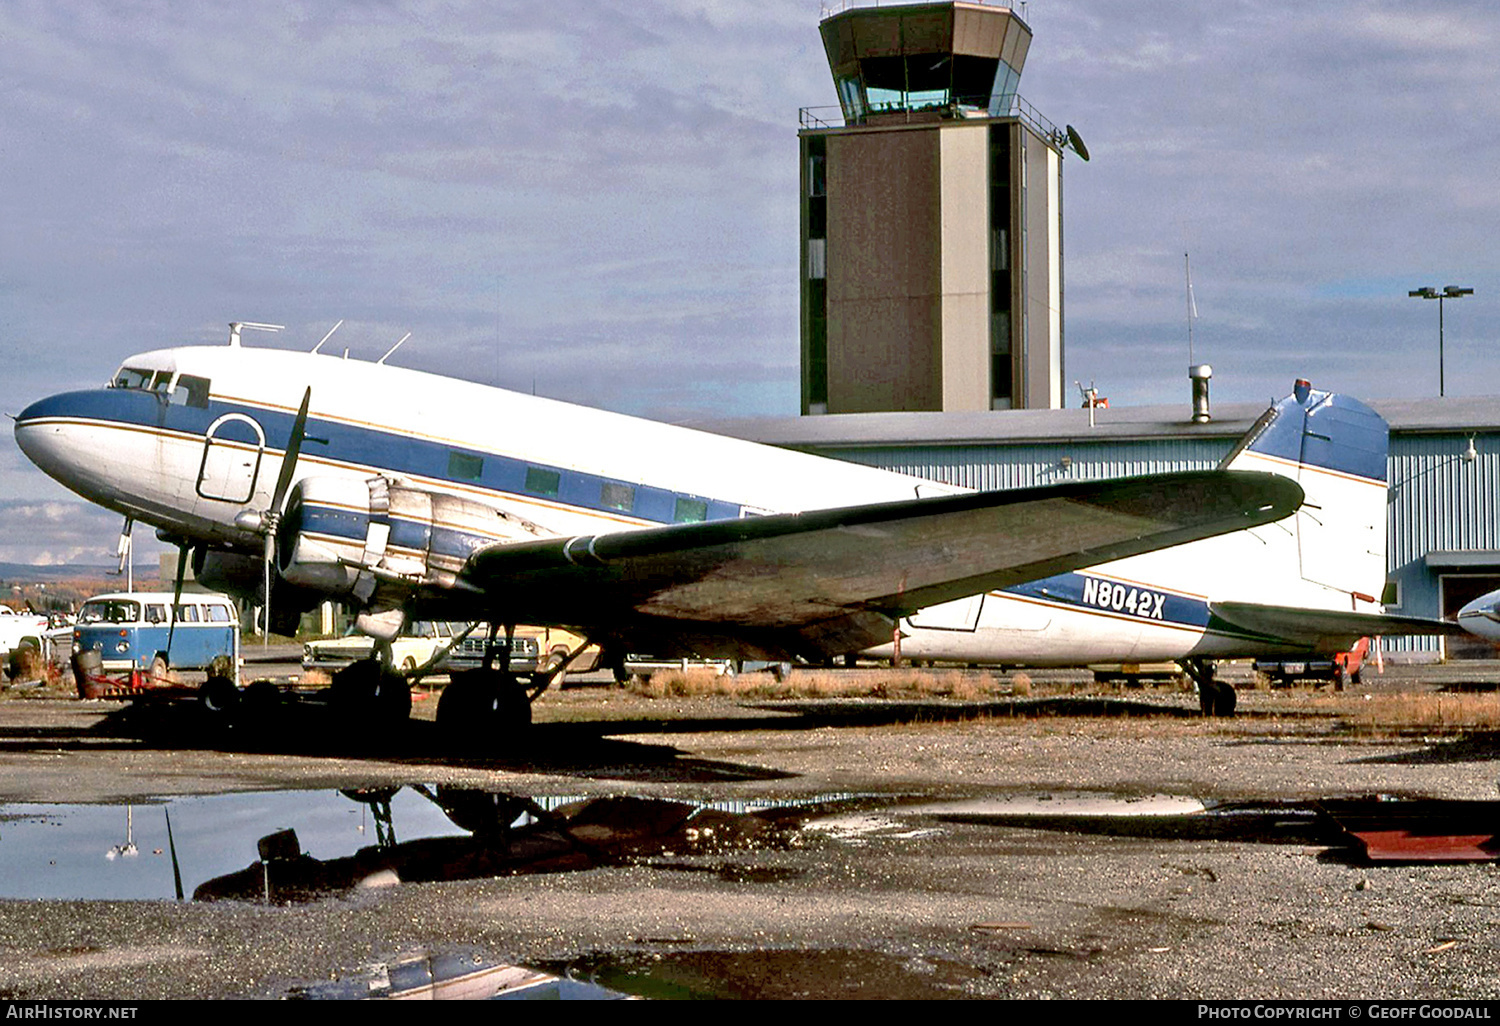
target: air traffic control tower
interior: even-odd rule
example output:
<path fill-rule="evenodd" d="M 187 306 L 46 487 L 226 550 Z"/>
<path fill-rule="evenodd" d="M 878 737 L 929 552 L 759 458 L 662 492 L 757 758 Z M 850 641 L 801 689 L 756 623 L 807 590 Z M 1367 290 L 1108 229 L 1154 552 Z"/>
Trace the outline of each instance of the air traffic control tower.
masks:
<path fill-rule="evenodd" d="M 1015 12 L 1002 6 L 951 1 L 849 9 L 827 16 L 819 25 L 841 106 L 801 111 L 802 413 L 807 414 L 894 411 L 943 411 L 1062 407 L 1063 379 L 1061 157 L 1068 146 L 1085 155 L 1076 134 L 1058 129 L 1028 106 L 1016 90 L 1033 33 Z"/>

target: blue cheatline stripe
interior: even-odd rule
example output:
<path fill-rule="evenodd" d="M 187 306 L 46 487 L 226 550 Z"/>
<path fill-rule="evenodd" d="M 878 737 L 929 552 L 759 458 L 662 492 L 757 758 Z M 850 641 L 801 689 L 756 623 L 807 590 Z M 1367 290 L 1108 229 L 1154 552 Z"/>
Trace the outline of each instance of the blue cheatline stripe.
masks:
<path fill-rule="evenodd" d="M 1211 621 L 1206 600 L 1188 598 L 1165 590 L 1130 584 L 1084 573 L 1065 573 L 1005 588 L 1002 592 L 1031 599 L 1079 607 L 1085 611 L 1110 612 L 1149 622 L 1206 629 Z"/>
<path fill-rule="evenodd" d="M 1377 481 L 1384 482 L 1387 476 L 1388 426 L 1381 416 L 1357 400 L 1340 394 L 1312 392 L 1303 404 L 1290 395 L 1273 405 L 1274 416 L 1248 446 L 1250 451 Z"/>
<path fill-rule="evenodd" d="M 1002 589 L 1002 593 L 1050 604 L 1073 607 L 1084 612 L 1115 615 L 1145 623 L 1185 628 L 1247 640 L 1285 642 L 1280 638 L 1248 630 L 1211 613 L 1207 599 L 1193 598 L 1157 588 L 1118 581 L 1087 573 L 1070 572 Z"/>
<path fill-rule="evenodd" d="M 742 507 L 732 502 L 521 460 L 485 451 L 405 436 L 398 432 L 308 418 L 303 454 L 321 459 L 378 467 L 389 471 L 598 512 L 661 524 L 679 523 L 679 518 L 718 520 L 739 518 Z M 34 403 L 18 417 L 18 424 L 41 418 L 81 419 L 171 431 L 202 438 L 214 420 L 228 412 L 242 413 L 254 418 L 265 432 L 268 450 L 285 451 L 295 414 L 215 399 L 205 409 L 165 403 L 157 394 L 142 390 L 109 388 L 61 394 Z M 254 435 L 244 423 L 230 422 L 214 437 L 254 445 Z M 549 485 L 555 479 L 556 491 L 547 495 L 526 488 L 529 469 L 542 469 Z M 633 499 L 628 510 L 621 508 L 626 493 Z M 604 496 L 606 486 L 611 489 L 608 502 Z"/>

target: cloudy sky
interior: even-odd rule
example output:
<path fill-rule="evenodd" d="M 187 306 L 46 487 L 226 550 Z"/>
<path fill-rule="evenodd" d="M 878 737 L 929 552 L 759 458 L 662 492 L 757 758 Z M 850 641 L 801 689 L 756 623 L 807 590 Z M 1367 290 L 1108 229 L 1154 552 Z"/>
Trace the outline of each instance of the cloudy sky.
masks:
<path fill-rule="evenodd" d="M 269 344 L 308 349 L 341 317 L 337 346 L 371 359 L 412 331 L 394 362 L 662 419 L 797 413 L 797 108 L 836 103 L 817 31 L 819 0 L 603 0 L 198 4 L 7 0 L 0 16 L 0 353 L 6 414 L 45 394 L 103 382 L 126 354 L 173 343 L 222 343 L 230 319 L 272 321 L 289 329 Z M 1499 329 L 1500 9 L 1488 3 L 1031 0 L 1024 12 L 1035 33 L 1020 93 L 1050 119 L 1078 127 L 1094 159 L 1066 159 L 1067 377 L 1097 382 L 1114 403 L 1176 402 L 1186 394 L 1183 252 L 1191 251 L 1197 302 L 1196 356 L 1213 364 L 1219 401 L 1271 399 L 1298 375 L 1366 398 L 1437 395 L 1436 305 L 1407 298 L 1414 286 L 1470 285 L 1477 295 L 1448 307 L 1447 393 L 1492 394 Z M 86 511 L 25 461 L 7 431 L 0 441 L 0 561 L 110 560 L 116 519 Z"/>

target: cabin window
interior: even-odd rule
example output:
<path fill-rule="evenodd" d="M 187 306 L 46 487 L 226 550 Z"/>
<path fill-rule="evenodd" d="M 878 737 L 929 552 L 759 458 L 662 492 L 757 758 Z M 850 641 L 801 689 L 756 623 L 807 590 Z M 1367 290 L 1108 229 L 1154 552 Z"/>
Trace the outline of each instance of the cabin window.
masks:
<path fill-rule="evenodd" d="M 559 495 L 560 489 L 560 472 L 536 467 L 528 467 L 525 482 L 525 487 L 527 491 L 537 495 L 548 497 L 555 497 Z"/>
<path fill-rule="evenodd" d="M 144 607 L 144 618 L 146 623 L 151 624 L 158 624 L 165 623 L 167 619 L 167 606 L 163 603 L 147 603 Z"/>
<path fill-rule="evenodd" d="M 448 464 L 449 476 L 457 480 L 476 481 L 481 480 L 483 472 L 483 458 L 476 456 L 454 451 L 450 451 Z"/>
<path fill-rule="evenodd" d="M 200 622 L 199 608 L 195 605 L 177 605 L 177 622 L 182 623 L 195 623 Z"/>
<path fill-rule="evenodd" d="M 675 505 L 674 518 L 675 523 L 695 523 L 707 521 L 708 504 L 702 501 L 682 498 L 678 498 Z"/>
<path fill-rule="evenodd" d="M 633 508 L 635 491 L 634 487 L 627 485 L 607 482 L 601 485 L 600 502 L 604 508 L 626 512 L 630 512 Z"/>
<path fill-rule="evenodd" d="M 183 374 L 178 376 L 176 383 L 170 394 L 170 402 L 175 405 L 184 405 L 195 408 L 208 408 L 209 380 L 205 378 Z"/>
<path fill-rule="evenodd" d="M 211 604 L 206 607 L 207 617 L 208 621 L 216 623 L 229 623 L 234 621 L 230 611 L 229 607 L 223 605 Z"/>

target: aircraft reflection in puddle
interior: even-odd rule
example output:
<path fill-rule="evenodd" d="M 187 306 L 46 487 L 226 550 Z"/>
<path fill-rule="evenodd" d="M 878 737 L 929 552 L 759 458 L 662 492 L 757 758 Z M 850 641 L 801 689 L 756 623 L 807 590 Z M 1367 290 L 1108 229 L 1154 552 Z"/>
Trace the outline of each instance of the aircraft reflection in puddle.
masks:
<path fill-rule="evenodd" d="M 690 804 L 629 797 L 525 796 L 419 785 L 412 788 L 341 792 L 264 792 L 176 798 L 152 805 L 118 806 L 16 804 L 0 806 L 0 898 L 169 899 L 180 892 L 179 878 L 202 897 L 266 901 L 268 881 L 272 901 L 300 900 L 357 886 L 392 882 L 570 870 L 649 856 L 779 844 L 806 816 L 850 800 L 852 795 L 825 795 L 787 802 Z M 120 857 L 132 845 L 137 856 Z M 246 868 L 246 856 L 262 856 Z"/>
<path fill-rule="evenodd" d="M 661 854 L 694 854 L 778 843 L 795 824 L 796 811 L 731 812 L 680 802 L 626 796 L 591 798 L 545 807 L 532 797 L 439 787 L 413 788 L 442 809 L 467 834 L 399 842 L 395 837 L 389 807 L 391 791 L 350 795 L 370 804 L 380 840 L 348 857 L 324 860 L 305 854 L 295 831 L 288 829 L 259 839 L 259 860 L 239 871 L 209 880 L 196 889 L 193 899 L 283 902 L 314 899 L 328 893 L 406 883 L 583 870 Z"/>
<path fill-rule="evenodd" d="M 634 996 L 602 985 L 529 967 L 493 961 L 479 955 L 435 952 L 420 952 L 385 962 L 376 963 L 328 982 L 294 985 L 283 997 L 294 999 L 321 1000 L 378 999 L 403 1000 L 635 1000 Z"/>

